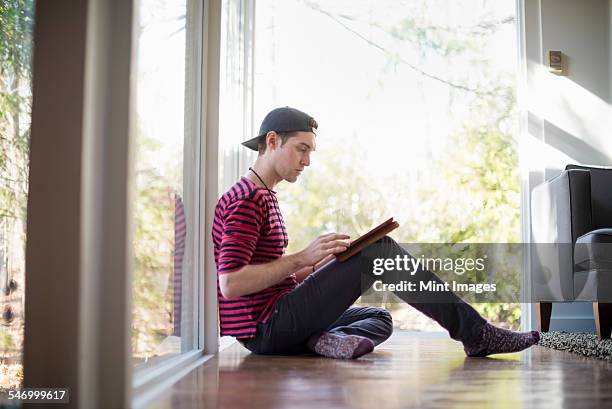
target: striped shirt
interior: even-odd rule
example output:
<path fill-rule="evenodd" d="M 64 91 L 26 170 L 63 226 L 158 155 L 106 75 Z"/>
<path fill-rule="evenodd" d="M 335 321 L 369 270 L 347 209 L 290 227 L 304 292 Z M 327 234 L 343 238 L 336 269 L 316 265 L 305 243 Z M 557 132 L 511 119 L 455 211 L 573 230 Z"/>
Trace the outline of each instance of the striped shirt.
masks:
<path fill-rule="evenodd" d="M 180 195 L 175 193 L 174 235 L 174 271 L 172 296 L 173 306 L 173 335 L 177 336 L 181 336 L 181 314 L 182 292 L 182 284 L 183 264 L 185 251 L 186 227 L 186 220 L 184 204 Z"/>
<path fill-rule="evenodd" d="M 230 188 L 219 200 L 215 209 L 212 232 L 214 255 L 218 276 L 234 272 L 249 264 L 268 263 L 282 256 L 288 244 L 287 233 L 274 191 L 258 187 L 249 179 L 243 177 Z M 291 274 L 282 281 L 270 287 L 254 293 L 229 299 L 223 297 L 218 284 L 218 297 L 221 335 L 229 335 L 238 338 L 251 338 L 255 336 L 257 323 L 266 322 L 279 298 L 294 289 L 297 285 L 295 275 Z"/>

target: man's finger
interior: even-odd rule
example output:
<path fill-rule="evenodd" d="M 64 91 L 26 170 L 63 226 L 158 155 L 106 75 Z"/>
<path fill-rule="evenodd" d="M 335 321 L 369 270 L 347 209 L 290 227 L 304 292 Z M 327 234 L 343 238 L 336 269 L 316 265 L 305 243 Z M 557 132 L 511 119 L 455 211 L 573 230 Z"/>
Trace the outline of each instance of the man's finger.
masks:
<path fill-rule="evenodd" d="M 350 245 L 349 244 L 343 241 L 339 240 L 333 240 L 335 241 L 330 241 L 322 244 L 322 248 L 325 249 L 330 249 L 339 246 L 347 247 Z"/>
<path fill-rule="evenodd" d="M 332 254 L 336 254 L 344 251 L 348 248 L 345 246 L 337 246 L 332 249 Z"/>
<path fill-rule="evenodd" d="M 330 254 L 326 257 L 321 261 L 320 260 L 320 264 L 325 264 L 330 261 L 334 258 L 334 255 L 332 254 Z"/>
<path fill-rule="evenodd" d="M 324 242 L 328 242 L 334 240 L 345 240 L 350 238 L 350 236 L 346 234 L 334 233 L 329 234 L 331 235 L 326 235 L 322 241 Z"/>
<path fill-rule="evenodd" d="M 322 247 L 325 250 L 333 250 L 339 248 L 343 249 L 342 250 L 342 251 L 348 248 L 348 244 L 345 243 L 341 241 L 336 241 L 328 243 Z"/>
<path fill-rule="evenodd" d="M 319 261 L 316 263 L 315 264 L 315 269 L 318 269 L 326 265 L 334 259 L 335 259 L 335 255 L 333 253 L 329 253 Z"/>

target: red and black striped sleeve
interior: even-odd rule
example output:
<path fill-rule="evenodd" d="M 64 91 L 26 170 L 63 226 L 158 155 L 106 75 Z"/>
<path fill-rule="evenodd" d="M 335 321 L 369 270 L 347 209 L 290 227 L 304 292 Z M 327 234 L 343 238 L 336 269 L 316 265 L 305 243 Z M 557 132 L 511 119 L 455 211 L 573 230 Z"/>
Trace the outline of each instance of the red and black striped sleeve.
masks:
<path fill-rule="evenodd" d="M 250 263 L 255 251 L 261 232 L 261 228 L 265 219 L 264 210 L 258 201 L 248 198 L 240 198 L 227 205 L 224 210 L 223 218 L 224 220 L 224 227 L 220 235 L 218 266 L 218 275 L 230 273 L 238 270 Z"/>

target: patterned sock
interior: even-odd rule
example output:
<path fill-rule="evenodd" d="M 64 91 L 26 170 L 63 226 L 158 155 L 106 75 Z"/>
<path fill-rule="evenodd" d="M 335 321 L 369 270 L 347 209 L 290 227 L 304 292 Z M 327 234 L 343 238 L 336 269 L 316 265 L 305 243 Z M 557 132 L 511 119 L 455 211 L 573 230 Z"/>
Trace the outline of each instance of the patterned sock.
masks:
<path fill-rule="evenodd" d="M 464 344 L 464 350 L 466 354 L 471 357 L 483 357 L 491 354 L 517 352 L 527 348 L 539 342 L 540 336 L 538 331 L 523 332 L 516 332 L 496 327 L 486 322 L 480 334 L 470 344 Z"/>
<path fill-rule="evenodd" d="M 308 344 L 309 348 L 318 354 L 329 358 L 346 359 L 354 359 L 373 351 L 374 347 L 374 343 L 370 339 L 355 335 L 341 335 L 325 332 L 313 336 L 309 339 Z"/>

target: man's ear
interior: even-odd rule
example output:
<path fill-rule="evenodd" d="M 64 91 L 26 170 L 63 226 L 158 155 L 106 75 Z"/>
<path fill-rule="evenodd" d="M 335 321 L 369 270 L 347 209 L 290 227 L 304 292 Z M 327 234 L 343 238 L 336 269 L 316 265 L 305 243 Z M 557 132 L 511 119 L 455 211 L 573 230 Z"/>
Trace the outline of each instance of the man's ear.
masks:
<path fill-rule="evenodd" d="M 266 146 L 267 150 L 274 149 L 275 149 L 277 145 L 280 138 L 280 137 L 276 132 L 272 131 L 271 131 L 266 134 Z"/>

